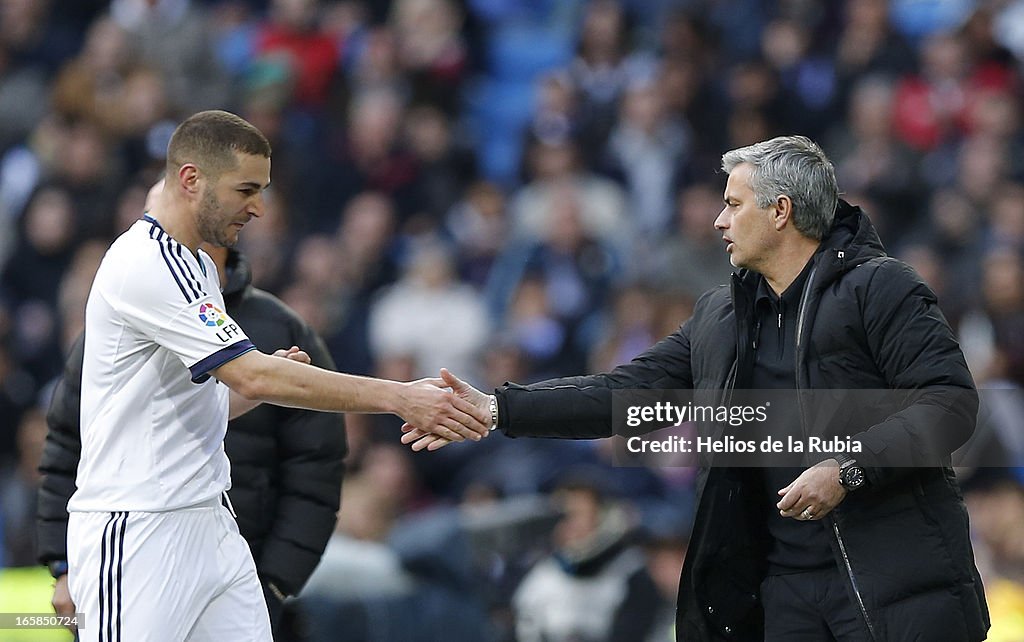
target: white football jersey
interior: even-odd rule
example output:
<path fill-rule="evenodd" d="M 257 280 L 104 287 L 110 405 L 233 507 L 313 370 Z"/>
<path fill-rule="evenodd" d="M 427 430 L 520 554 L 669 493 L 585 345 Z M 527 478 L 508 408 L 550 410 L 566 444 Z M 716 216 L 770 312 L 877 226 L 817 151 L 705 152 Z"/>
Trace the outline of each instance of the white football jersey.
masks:
<path fill-rule="evenodd" d="M 197 256 L 169 236 L 154 219 L 145 216 L 119 237 L 109 248 L 96 275 L 87 303 L 81 402 L 81 458 L 77 474 L 77 488 L 68 505 L 69 511 L 163 511 L 192 506 L 216 497 L 230 486 L 230 470 L 223 446 L 228 414 L 228 387 L 210 378 L 208 372 L 255 348 L 239 326 L 226 313 L 216 268 L 211 258 L 201 250 Z"/>

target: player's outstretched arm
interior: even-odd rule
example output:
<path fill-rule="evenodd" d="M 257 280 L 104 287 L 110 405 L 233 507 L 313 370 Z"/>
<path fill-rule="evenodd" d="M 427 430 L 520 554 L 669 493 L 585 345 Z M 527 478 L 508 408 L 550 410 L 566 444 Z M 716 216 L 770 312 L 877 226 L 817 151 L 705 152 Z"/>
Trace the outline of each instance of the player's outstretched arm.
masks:
<path fill-rule="evenodd" d="M 392 413 L 401 417 L 409 424 L 428 433 L 437 435 L 452 441 L 479 440 L 488 433 L 490 426 L 490 413 L 450 391 L 442 379 L 430 378 L 412 382 L 398 382 L 333 372 L 289 359 L 280 359 L 253 349 L 214 370 L 210 373 L 246 399 L 286 406 L 333 412 Z"/>
<path fill-rule="evenodd" d="M 229 400 L 229 419 L 234 419 L 250 411 L 262 403 L 260 400 L 253 400 L 247 399 L 233 390 L 231 390 Z M 311 357 L 297 346 L 292 346 L 287 349 L 279 349 L 274 352 L 272 356 L 291 359 L 300 363 L 311 364 Z"/>
<path fill-rule="evenodd" d="M 440 372 L 441 378 L 447 386 L 451 388 L 454 394 L 460 398 L 470 403 L 480 411 L 486 413 L 488 427 L 491 427 L 491 414 L 490 409 L 491 397 L 463 381 L 446 369 L 442 368 Z M 411 448 L 415 451 L 426 449 L 431 451 L 436 450 L 452 442 L 443 436 L 424 431 L 410 423 L 406 423 L 402 428 L 404 434 L 401 438 L 402 444 L 411 444 Z"/>

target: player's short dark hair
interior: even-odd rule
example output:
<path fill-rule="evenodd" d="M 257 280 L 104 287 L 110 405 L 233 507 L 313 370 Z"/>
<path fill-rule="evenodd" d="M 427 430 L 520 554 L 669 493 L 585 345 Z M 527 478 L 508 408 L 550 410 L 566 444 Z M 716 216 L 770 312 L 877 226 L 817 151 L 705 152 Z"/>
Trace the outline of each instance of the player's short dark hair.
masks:
<path fill-rule="evenodd" d="M 210 110 L 196 113 L 180 124 L 171 137 L 167 152 L 167 175 L 175 175 L 182 164 L 193 163 L 210 176 L 216 176 L 235 167 L 237 162 L 234 154 L 239 153 L 269 158 L 271 154 L 271 144 L 256 127 L 237 115 L 221 110 Z"/>

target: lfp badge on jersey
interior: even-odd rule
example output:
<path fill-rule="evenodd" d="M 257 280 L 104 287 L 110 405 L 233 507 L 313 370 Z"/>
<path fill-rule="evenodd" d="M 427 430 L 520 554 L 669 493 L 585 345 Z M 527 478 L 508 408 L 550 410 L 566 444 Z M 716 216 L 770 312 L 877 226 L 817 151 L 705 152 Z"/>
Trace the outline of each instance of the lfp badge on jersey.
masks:
<path fill-rule="evenodd" d="M 199 307 L 198 318 L 209 327 L 218 327 L 224 325 L 225 321 L 223 311 L 209 303 L 204 303 Z"/>
<path fill-rule="evenodd" d="M 231 322 L 227 315 L 220 309 L 211 303 L 202 303 L 199 308 L 198 313 L 198 318 L 206 327 L 214 329 L 216 337 L 223 343 L 227 343 L 233 339 L 237 340 L 242 335 L 241 330 L 235 323 Z"/>

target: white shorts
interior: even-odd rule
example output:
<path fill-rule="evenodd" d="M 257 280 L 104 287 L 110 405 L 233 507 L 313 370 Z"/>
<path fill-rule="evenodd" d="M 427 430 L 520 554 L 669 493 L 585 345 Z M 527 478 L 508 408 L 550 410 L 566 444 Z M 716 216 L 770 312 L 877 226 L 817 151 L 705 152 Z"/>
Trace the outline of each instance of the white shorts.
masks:
<path fill-rule="evenodd" d="M 191 641 L 232 642 L 272 642 L 272 637 L 267 607 L 249 547 L 239 533 L 234 517 L 217 499 L 191 508 L 165 512 L 70 513 L 68 528 L 69 590 L 78 612 L 82 613 L 86 625 L 79 631 L 81 642 L 178 642 Z"/>

